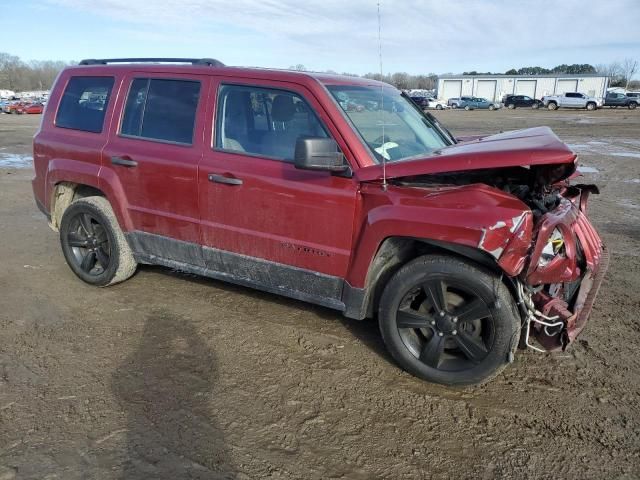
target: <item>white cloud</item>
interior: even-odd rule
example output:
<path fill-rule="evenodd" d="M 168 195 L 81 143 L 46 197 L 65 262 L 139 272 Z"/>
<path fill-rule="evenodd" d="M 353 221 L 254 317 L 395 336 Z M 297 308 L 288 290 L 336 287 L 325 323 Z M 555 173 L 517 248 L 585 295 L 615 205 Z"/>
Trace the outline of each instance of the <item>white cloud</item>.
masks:
<path fill-rule="evenodd" d="M 498 0 L 396 1 L 382 0 L 382 32 L 385 65 L 391 70 L 434 71 L 471 69 L 486 70 L 528 65 L 536 62 L 550 66 L 557 63 L 600 63 L 603 55 L 624 55 L 640 45 L 637 23 L 640 16 L 640 2 L 636 0 L 565 0 L 561 2 L 549 0 Z M 125 28 L 166 38 L 185 35 L 204 41 L 213 37 L 229 51 L 256 65 L 262 65 L 261 58 L 280 59 L 278 66 L 300 63 L 319 69 L 332 68 L 356 71 L 375 70 L 377 54 L 377 20 L 375 0 L 352 0 L 347 2 L 335 0 L 237 0 L 230 2 L 218 0 L 93 0 L 90 4 L 82 0 L 48 0 L 50 4 L 81 10 L 122 22 Z M 234 42 L 255 47 L 248 53 L 234 47 Z M 215 51 L 220 44 L 210 46 Z M 586 60 L 590 55 L 600 57 Z"/>

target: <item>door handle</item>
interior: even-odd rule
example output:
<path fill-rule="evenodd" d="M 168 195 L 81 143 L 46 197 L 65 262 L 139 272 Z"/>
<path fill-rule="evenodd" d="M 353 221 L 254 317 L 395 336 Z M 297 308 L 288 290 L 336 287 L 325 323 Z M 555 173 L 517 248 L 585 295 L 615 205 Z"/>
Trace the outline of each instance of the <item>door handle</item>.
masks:
<path fill-rule="evenodd" d="M 137 166 L 137 162 L 127 157 L 113 156 L 111 158 L 111 163 L 115 165 L 119 165 L 127 167 L 133 167 Z"/>
<path fill-rule="evenodd" d="M 223 175 L 210 173 L 208 176 L 208 180 L 212 182 L 225 184 L 232 185 L 241 185 L 244 183 L 241 179 L 233 177 L 228 177 Z"/>

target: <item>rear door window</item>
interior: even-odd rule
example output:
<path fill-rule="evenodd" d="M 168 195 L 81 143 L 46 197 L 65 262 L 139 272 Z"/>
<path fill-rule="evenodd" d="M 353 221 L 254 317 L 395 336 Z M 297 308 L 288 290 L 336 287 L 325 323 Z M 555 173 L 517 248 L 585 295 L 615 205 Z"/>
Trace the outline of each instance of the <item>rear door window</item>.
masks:
<path fill-rule="evenodd" d="M 123 135 L 153 140 L 191 145 L 193 141 L 193 136 L 197 109 L 201 86 L 200 81 L 188 80 L 138 78 L 133 80 L 128 95 L 120 132 Z"/>
<path fill-rule="evenodd" d="M 98 77 L 88 76 L 82 77 L 78 76 L 70 78 L 63 95 L 56 115 L 55 124 L 58 127 L 97 133 L 102 132 L 106 110 L 114 83 L 114 77 Z"/>

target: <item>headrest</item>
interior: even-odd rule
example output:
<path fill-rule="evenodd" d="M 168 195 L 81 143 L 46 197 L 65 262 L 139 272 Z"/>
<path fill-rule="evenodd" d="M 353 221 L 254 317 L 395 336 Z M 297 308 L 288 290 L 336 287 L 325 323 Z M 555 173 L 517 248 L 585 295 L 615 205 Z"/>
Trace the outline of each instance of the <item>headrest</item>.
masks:
<path fill-rule="evenodd" d="M 288 95 L 280 94 L 275 97 L 273 101 L 272 108 L 272 117 L 273 121 L 283 122 L 287 122 L 291 120 L 295 113 L 295 108 L 292 96 Z"/>
<path fill-rule="evenodd" d="M 227 95 L 226 102 L 226 115 L 227 119 L 230 117 L 235 117 L 244 116 L 246 106 L 247 102 L 245 100 L 244 96 L 244 92 L 236 91 L 232 91 Z"/>

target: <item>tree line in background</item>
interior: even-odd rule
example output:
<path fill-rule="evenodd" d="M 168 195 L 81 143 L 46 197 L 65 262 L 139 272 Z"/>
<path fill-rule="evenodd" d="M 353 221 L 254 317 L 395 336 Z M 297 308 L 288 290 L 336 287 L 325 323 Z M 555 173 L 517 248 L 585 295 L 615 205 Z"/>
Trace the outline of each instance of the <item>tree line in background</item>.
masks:
<path fill-rule="evenodd" d="M 77 62 L 49 61 L 22 61 L 19 57 L 6 53 L 0 52 L 0 89 L 6 89 L 15 91 L 46 90 L 50 88 L 58 73 L 66 66 Z M 637 60 L 627 58 L 620 62 L 596 65 L 585 64 L 559 65 L 551 69 L 540 67 L 526 67 L 508 70 L 503 74 L 514 75 L 529 75 L 562 73 L 569 74 L 579 74 L 598 73 L 611 77 L 611 86 L 616 86 L 634 89 L 640 89 L 640 81 L 631 79 L 639 70 L 639 64 Z M 387 82 L 402 90 L 415 89 L 434 90 L 437 85 L 438 75 L 434 73 L 415 75 L 404 72 L 398 72 L 390 74 L 368 73 L 361 77 Z M 307 70 L 304 65 L 299 64 L 289 67 L 293 70 L 303 71 Z M 483 72 L 469 71 L 462 75 L 476 75 L 491 74 L 488 72 Z M 344 72 L 345 75 L 356 76 L 360 75 Z M 324 73 L 338 73 L 329 70 Z"/>
<path fill-rule="evenodd" d="M 639 71 L 640 66 L 638 60 L 626 58 L 621 62 L 613 62 L 609 64 L 601 64 L 596 66 L 597 72 L 612 78 L 611 79 L 611 86 L 623 87 L 626 89 L 640 89 L 640 81 L 636 80 L 632 80 L 633 76 Z"/>
<path fill-rule="evenodd" d="M 14 91 L 47 90 L 51 87 L 58 73 L 70 63 L 59 61 L 34 61 L 24 62 L 19 57 L 6 53 L 0 52 L 0 89 L 6 89 Z"/>
<path fill-rule="evenodd" d="M 559 65 L 551 69 L 547 69 L 542 67 L 526 67 L 518 69 L 511 69 L 505 72 L 506 75 L 528 75 L 551 74 L 601 74 L 611 78 L 610 86 L 615 87 L 623 87 L 628 88 L 630 84 L 635 83 L 637 89 L 640 85 L 640 82 L 631 80 L 638 71 L 639 65 L 638 61 L 630 58 L 626 58 L 620 62 L 613 62 L 609 64 L 600 64 L 595 66 L 588 64 L 575 64 L 569 65 L 565 64 Z M 476 74 L 473 72 L 465 72 L 465 74 Z"/>
<path fill-rule="evenodd" d="M 481 72 L 475 71 L 463 72 L 463 75 L 492 75 L 496 74 L 515 75 L 567 74 L 601 74 L 611 78 L 610 87 L 623 87 L 629 89 L 640 89 L 640 80 L 631 80 L 639 70 L 640 65 L 637 60 L 628 58 L 620 62 L 613 62 L 609 64 L 600 64 L 595 66 L 588 64 L 563 64 L 549 69 L 537 66 L 533 67 L 524 67 L 517 69 L 511 69 L 505 72 Z M 412 75 L 405 72 L 397 72 L 392 74 L 368 73 L 361 77 L 377 80 L 381 80 L 403 90 L 412 89 L 434 90 L 437 85 L 438 75 L 433 73 L 422 75 Z M 291 70 L 306 71 L 305 65 L 300 64 L 290 67 Z M 342 75 L 361 76 L 343 71 Z M 329 70 L 323 73 L 337 73 L 337 72 Z"/>

